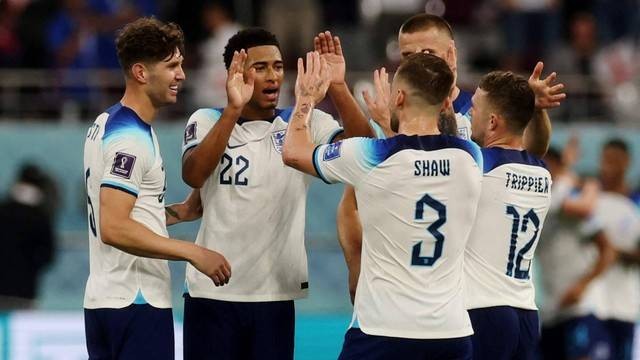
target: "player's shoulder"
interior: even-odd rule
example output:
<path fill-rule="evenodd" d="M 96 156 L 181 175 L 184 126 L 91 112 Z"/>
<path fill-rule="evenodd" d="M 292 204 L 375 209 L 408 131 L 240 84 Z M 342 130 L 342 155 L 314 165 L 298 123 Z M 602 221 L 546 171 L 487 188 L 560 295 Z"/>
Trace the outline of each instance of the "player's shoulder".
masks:
<path fill-rule="evenodd" d="M 196 122 L 216 122 L 221 116 L 224 109 L 222 108 L 201 108 L 193 112 L 189 119 L 189 123 Z"/>
<path fill-rule="evenodd" d="M 484 172 L 487 173 L 503 165 L 512 164 L 517 164 L 537 167 L 546 172 L 546 165 L 543 160 L 525 150 L 520 150 L 508 149 L 497 147 L 487 147 L 481 149 L 484 162 Z"/>
<path fill-rule="evenodd" d="M 154 151 L 153 140 L 153 134 L 151 126 L 140 118 L 132 109 L 120 104 L 116 104 L 105 111 L 108 115 L 105 123 L 105 127 L 102 139 L 105 144 L 117 143 L 121 144 L 125 143 L 129 143 L 133 145 L 141 144 L 153 151 Z"/>
<path fill-rule="evenodd" d="M 409 136 L 401 134 L 390 138 L 383 139 L 358 138 L 361 145 L 367 149 L 370 154 L 374 154 L 378 157 L 382 157 L 387 158 L 399 152 L 406 150 L 414 150 L 431 152 L 449 150 L 459 150 L 467 154 L 482 168 L 482 155 L 479 148 L 475 143 L 453 136 L 445 135 Z"/>
<path fill-rule="evenodd" d="M 459 94 L 453 102 L 454 113 L 465 115 L 471 109 L 472 105 L 472 100 L 473 93 L 471 92 L 460 89 Z"/>

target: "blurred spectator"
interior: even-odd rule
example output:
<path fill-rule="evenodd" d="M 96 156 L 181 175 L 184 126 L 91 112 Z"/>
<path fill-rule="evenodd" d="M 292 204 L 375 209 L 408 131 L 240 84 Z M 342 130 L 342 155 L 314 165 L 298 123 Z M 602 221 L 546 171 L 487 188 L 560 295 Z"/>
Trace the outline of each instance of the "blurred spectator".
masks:
<path fill-rule="evenodd" d="M 543 56 L 545 50 L 554 44 L 558 37 L 558 15 L 557 10 L 558 0 L 500 0 L 503 19 L 503 33 L 506 39 L 506 52 L 502 62 L 505 69 L 520 71 L 526 71 L 534 67 L 535 63 Z"/>
<path fill-rule="evenodd" d="M 231 10 L 223 4 L 219 2 L 212 2 L 204 6 L 202 13 L 202 19 L 204 26 L 209 32 L 210 36 L 201 44 L 198 50 L 201 61 L 199 69 L 200 73 L 193 81 L 193 101 L 195 107 L 225 107 L 227 102 L 226 85 L 227 71 L 225 67 L 222 54 L 229 38 L 240 30 L 241 26 L 234 21 Z"/>
<path fill-rule="evenodd" d="M 540 269 L 542 269 L 541 284 L 544 295 L 540 307 L 542 324 L 540 348 L 543 359 L 566 359 L 570 360 L 585 359 L 600 359 L 602 355 L 609 353 L 609 344 L 598 335 L 603 332 L 604 324 L 596 317 L 601 290 L 600 277 L 613 262 L 615 258 L 615 250 L 601 227 L 590 218 L 595 208 L 599 193 L 599 186 L 596 180 L 586 180 L 580 187 L 580 179 L 572 172 L 572 167 L 577 159 L 578 151 L 577 138 L 572 138 L 562 153 L 552 148 L 546 154 L 545 161 L 553 179 L 551 194 L 551 204 L 537 251 Z"/>
<path fill-rule="evenodd" d="M 602 149 L 600 161 L 600 177 L 603 193 L 599 196 L 597 207 L 594 213 L 594 217 L 602 226 L 605 232 L 618 252 L 618 261 L 604 273 L 602 279 L 603 291 L 606 301 L 602 301 L 597 312 L 605 322 L 605 326 L 610 340 L 611 359 L 619 359 L 632 360 L 632 356 L 635 328 L 635 323 L 640 315 L 640 246 L 637 241 L 640 237 L 640 214 L 637 207 L 629 197 L 631 193 L 631 189 L 626 180 L 626 175 L 631 163 L 631 153 L 628 145 L 623 139 L 611 139 L 605 143 Z"/>
<path fill-rule="evenodd" d="M 18 22 L 20 15 L 24 10 L 27 4 L 25 1 L 13 0 L 0 1 L 0 67 L 19 67 L 21 58 L 22 46 L 19 38 L 18 29 Z"/>
<path fill-rule="evenodd" d="M 54 240 L 53 217 L 53 205 L 55 201 L 49 198 L 52 193 L 45 190 L 54 188 L 52 180 L 36 166 L 27 164 L 22 167 L 15 183 L 12 187 L 8 197 L 0 206 L 0 226 L 3 230 L 0 255 L 0 310 L 6 311 L 32 308 L 37 297 L 38 281 L 44 267 L 50 263 L 53 256 Z"/>
<path fill-rule="evenodd" d="M 263 19 L 264 27 L 276 35 L 280 43 L 283 61 L 286 68 L 294 69 L 296 64 L 296 58 L 313 49 L 313 39 L 323 25 L 320 21 L 322 18 L 321 9 L 316 0 L 272 0 L 264 3 L 263 8 Z"/>
<path fill-rule="evenodd" d="M 586 120 L 600 120 L 611 121 L 610 110 L 606 102 L 604 89 L 595 76 L 596 63 L 598 52 L 597 29 L 595 18 L 591 15 L 586 13 L 579 13 L 571 20 L 570 31 L 570 39 L 568 44 L 557 47 L 550 53 L 548 58 L 549 68 L 562 76 L 571 75 L 580 75 L 563 81 L 567 86 L 567 99 L 564 105 L 558 109 L 559 116 L 553 118 L 566 121 L 573 119 Z"/>

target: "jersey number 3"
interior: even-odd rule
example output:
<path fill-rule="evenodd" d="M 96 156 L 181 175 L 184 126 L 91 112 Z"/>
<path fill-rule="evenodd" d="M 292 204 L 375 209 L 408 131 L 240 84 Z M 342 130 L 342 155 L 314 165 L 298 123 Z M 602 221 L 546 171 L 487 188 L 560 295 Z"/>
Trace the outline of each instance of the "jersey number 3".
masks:
<path fill-rule="evenodd" d="M 437 260 L 441 257 L 445 238 L 444 234 L 439 231 L 440 227 L 446 223 L 446 206 L 441 202 L 428 195 L 424 195 L 421 199 L 416 202 L 415 219 L 416 221 L 420 221 L 424 219 L 425 206 L 437 211 L 438 218 L 426 229 L 435 239 L 434 251 L 432 256 L 420 256 L 423 241 L 418 242 L 413 246 L 412 253 L 412 259 L 411 264 L 418 266 L 433 266 Z"/>

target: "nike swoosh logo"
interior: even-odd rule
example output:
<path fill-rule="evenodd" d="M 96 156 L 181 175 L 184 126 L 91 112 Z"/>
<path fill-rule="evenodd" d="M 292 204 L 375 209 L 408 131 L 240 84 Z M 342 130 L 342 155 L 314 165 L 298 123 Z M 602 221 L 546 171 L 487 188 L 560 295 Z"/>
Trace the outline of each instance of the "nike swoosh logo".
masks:
<path fill-rule="evenodd" d="M 241 147 L 247 145 L 247 143 L 242 144 L 233 146 L 229 144 L 226 146 L 230 149 L 233 149 Z"/>

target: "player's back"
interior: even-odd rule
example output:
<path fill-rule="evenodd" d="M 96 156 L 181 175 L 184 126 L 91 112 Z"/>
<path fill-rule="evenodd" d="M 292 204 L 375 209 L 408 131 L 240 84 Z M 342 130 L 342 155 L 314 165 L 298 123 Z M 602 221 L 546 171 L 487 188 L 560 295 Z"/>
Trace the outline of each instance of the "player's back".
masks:
<path fill-rule="evenodd" d="M 534 253 L 550 203 L 551 176 L 542 161 L 524 151 L 519 151 L 494 147 L 482 149 L 484 164 L 484 172 L 481 196 L 476 217 L 467 247 L 465 258 L 465 283 L 467 308 L 472 309 L 499 306 L 510 306 L 523 309 L 535 310 L 534 289 L 531 277 L 531 267 Z"/>
<path fill-rule="evenodd" d="M 84 166 L 87 195 L 90 259 L 90 274 L 86 286 L 84 308 L 119 308 L 129 305 L 133 302 L 147 302 L 155 307 L 164 308 L 171 307 L 169 267 L 166 260 L 139 257 L 129 254 L 102 242 L 100 228 L 100 192 L 103 187 L 116 189 L 137 197 L 130 217 L 159 235 L 167 236 L 164 208 L 164 194 L 166 187 L 164 168 L 155 134 L 150 126 L 141 120 L 133 110 L 118 103 L 101 114 L 89 129 L 85 140 L 84 151 Z"/>
<path fill-rule="evenodd" d="M 479 149 L 475 144 L 452 136 L 398 136 L 385 140 L 362 139 L 369 161 L 374 166 L 359 183 L 354 184 L 363 228 L 362 262 L 355 302 L 354 319 L 366 334 L 409 338 L 432 339 L 470 336 L 472 330 L 462 297 L 463 253 L 474 216 L 480 192 L 482 159 Z"/>

